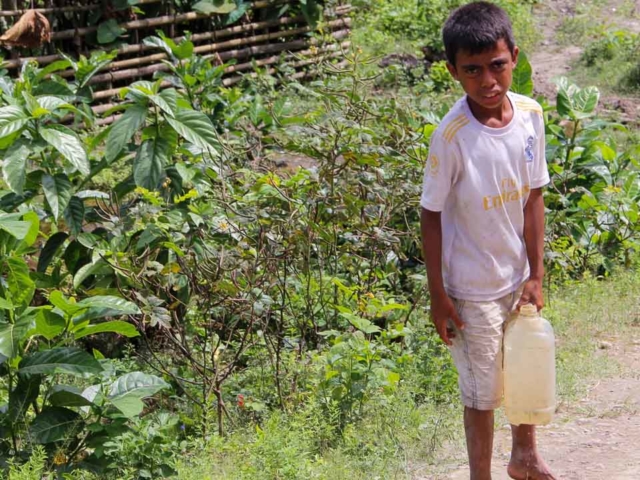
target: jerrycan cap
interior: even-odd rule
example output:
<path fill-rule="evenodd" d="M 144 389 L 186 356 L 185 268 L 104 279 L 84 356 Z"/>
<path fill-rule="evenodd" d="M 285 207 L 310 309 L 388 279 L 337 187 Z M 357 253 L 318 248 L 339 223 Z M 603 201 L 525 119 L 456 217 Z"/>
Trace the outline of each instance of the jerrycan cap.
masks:
<path fill-rule="evenodd" d="M 537 307 L 533 304 L 525 304 L 520 307 L 520 314 L 527 316 L 536 316 L 538 313 Z"/>

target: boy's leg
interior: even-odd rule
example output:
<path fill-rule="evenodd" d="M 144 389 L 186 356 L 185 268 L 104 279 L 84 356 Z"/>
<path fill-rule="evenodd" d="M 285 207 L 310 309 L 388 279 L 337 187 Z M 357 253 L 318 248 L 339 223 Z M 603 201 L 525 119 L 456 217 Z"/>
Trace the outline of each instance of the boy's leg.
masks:
<path fill-rule="evenodd" d="M 465 407 L 464 414 L 464 421 L 471 480 L 491 480 L 491 465 L 493 444 L 494 424 L 494 410 L 481 410 Z"/>
<path fill-rule="evenodd" d="M 455 331 L 450 351 L 459 374 L 459 383 L 464 411 L 464 421 L 471 476 L 471 480 L 490 480 L 493 443 L 494 421 L 494 409 L 500 406 L 502 393 L 502 346 L 503 324 L 509 313 L 509 308 L 500 301 L 478 302 L 454 300 L 459 315 L 465 326 L 464 330 L 457 330 L 453 324 L 451 326 Z"/>
<path fill-rule="evenodd" d="M 556 480 L 556 478 L 551 472 L 537 450 L 535 426 L 531 425 L 512 426 L 512 453 L 508 468 L 508 473 L 510 477 L 516 480 Z"/>

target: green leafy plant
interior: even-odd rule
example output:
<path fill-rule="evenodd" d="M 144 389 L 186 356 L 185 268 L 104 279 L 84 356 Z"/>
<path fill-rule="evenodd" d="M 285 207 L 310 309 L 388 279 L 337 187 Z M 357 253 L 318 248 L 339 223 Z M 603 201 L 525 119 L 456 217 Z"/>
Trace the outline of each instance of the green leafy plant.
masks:
<path fill-rule="evenodd" d="M 557 115 L 549 115 L 547 127 L 548 133 L 547 155 L 552 176 L 552 185 L 547 198 L 547 204 L 551 211 L 548 224 L 552 233 L 550 239 L 552 258 L 561 269 L 568 269 L 575 274 L 591 269 L 597 269 L 603 273 L 611 270 L 616 262 L 621 261 L 628 265 L 633 251 L 637 250 L 638 201 L 640 197 L 637 151 L 632 150 L 620 150 L 614 136 L 605 132 L 627 131 L 622 125 L 597 119 L 595 111 L 599 98 L 599 91 L 593 87 L 581 89 L 562 78 L 558 84 Z"/>

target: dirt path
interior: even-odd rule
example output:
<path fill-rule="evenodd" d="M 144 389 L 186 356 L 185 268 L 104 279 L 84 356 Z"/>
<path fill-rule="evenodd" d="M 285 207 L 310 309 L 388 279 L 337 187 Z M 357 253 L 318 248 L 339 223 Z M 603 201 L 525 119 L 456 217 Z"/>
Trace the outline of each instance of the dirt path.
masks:
<path fill-rule="evenodd" d="M 584 45 L 571 45 L 561 44 L 558 40 L 558 32 L 564 20 L 576 14 L 578 0 L 548 0 L 539 4 L 534 11 L 537 18 L 537 25 L 541 33 L 541 43 L 531 55 L 530 59 L 534 72 L 533 76 L 536 94 L 540 94 L 549 99 L 555 99 L 556 87 L 554 80 L 559 77 L 568 75 L 583 51 Z M 602 22 L 606 21 L 611 27 L 623 28 L 636 33 L 640 33 L 640 0 L 633 0 L 634 6 L 632 16 L 626 16 L 620 13 L 625 11 L 625 4 L 632 0 L 606 0 L 600 2 L 602 9 L 597 20 Z M 601 109 L 619 112 L 621 122 L 635 122 L 640 115 L 640 106 L 637 99 L 620 95 L 610 95 L 602 98 L 600 104 Z"/>
<path fill-rule="evenodd" d="M 560 480 L 640 480 L 640 340 L 624 344 L 619 339 L 617 343 L 605 344 L 608 348 L 599 353 L 610 357 L 612 361 L 624 362 L 628 367 L 628 374 L 622 377 L 605 379 L 592 386 L 587 395 L 576 404 L 561 410 L 552 425 L 539 429 L 539 442 L 543 455 Z M 495 433 L 493 480 L 507 480 L 506 468 L 509 459 L 510 445 L 510 432 L 507 425 Z M 469 468 L 461 467 L 444 474 L 438 479 L 465 480 L 469 478 Z"/>
<path fill-rule="evenodd" d="M 545 2 L 537 7 L 535 12 L 538 17 L 538 25 L 542 36 L 541 44 L 532 54 L 530 60 L 534 72 L 533 77 L 535 88 L 535 93 L 543 95 L 550 99 L 555 97 L 556 87 L 553 81 L 556 78 L 567 74 L 573 64 L 579 57 L 582 52 L 582 48 L 571 45 L 561 45 L 557 40 L 557 32 L 565 16 L 571 15 L 574 10 L 575 0 L 559 0 L 557 1 Z"/>

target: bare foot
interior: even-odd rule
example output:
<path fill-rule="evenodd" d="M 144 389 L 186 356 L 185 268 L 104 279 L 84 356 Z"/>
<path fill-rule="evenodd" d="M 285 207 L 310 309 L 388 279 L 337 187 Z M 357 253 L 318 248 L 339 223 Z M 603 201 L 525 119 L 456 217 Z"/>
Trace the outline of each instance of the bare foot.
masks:
<path fill-rule="evenodd" d="M 538 453 L 531 452 L 529 455 L 521 455 L 513 454 L 509 463 L 507 472 L 510 477 L 515 480 L 557 480 L 557 478 L 552 472 Z"/>

